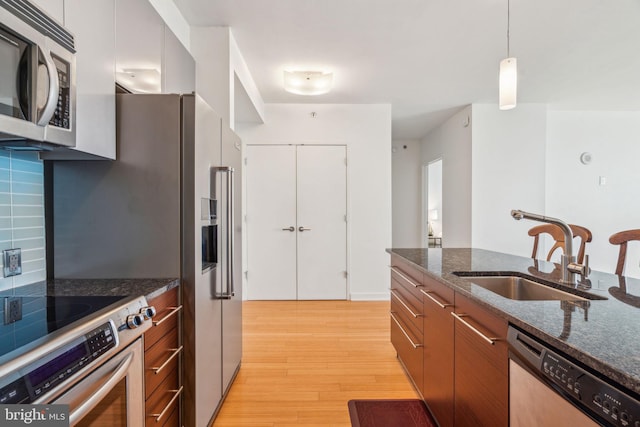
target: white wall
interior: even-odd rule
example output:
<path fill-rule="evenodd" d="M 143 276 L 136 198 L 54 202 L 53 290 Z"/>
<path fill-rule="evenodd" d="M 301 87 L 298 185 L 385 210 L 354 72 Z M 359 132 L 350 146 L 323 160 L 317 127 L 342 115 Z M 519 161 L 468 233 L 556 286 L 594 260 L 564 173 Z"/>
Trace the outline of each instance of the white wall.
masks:
<path fill-rule="evenodd" d="M 471 247 L 471 174 L 472 170 L 471 155 L 472 138 L 471 111 L 471 105 L 464 108 L 422 139 L 422 165 L 426 165 L 431 162 L 440 158 L 443 158 L 442 189 L 442 210 L 439 214 L 441 219 L 443 247 Z M 427 234 L 425 217 L 423 233 Z"/>
<path fill-rule="evenodd" d="M 527 235 L 527 230 L 536 224 L 529 221 L 514 221 L 510 215 L 510 209 L 520 209 L 536 213 L 545 213 L 545 156 L 546 134 L 546 106 L 539 104 L 521 104 L 515 109 L 506 111 L 499 110 L 496 104 L 472 104 L 472 163 L 472 247 L 493 250 L 524 256 L 531 256 L 532 238 Z"/>
<path fill-rule="evenodd" d="M 237 81 L 241 84 L 259 120 L 264 118 L 264 103 L 229 27 L 191 27 L 191 52 L 196 62 L 196 90 L 217 112 L 231 129 L 235 129 L 235 92 L 240 89 L 235 87 Z"/>
<path fill-rule="evenodd" d="M 640 197 L 638 160 L 640 156 L 640 112 L 602 112 L 596 111 L 582 112 L 548 111 L 547 175 L 547 213 L 551 216 L 557 216 L 567 222 L 585 226 L 593 232 L 593 241 L 586 246 L 592 269 L 610 272 L 615 270 L 619 247 L 608 243 L 609 236 L 617 231 L 640 228 Z M 628 248 L 625 275 L 640 277 L 640 243 L 630 243 Z M 591 152 L 592 162 L 586 166 L 579 159 L 582 152 Z M 598 185 L 601 176 L 606 178 L 606 185 Z"/>
<path fill-rule="evenodd" d="M 244 144 L 284 144 L 288 143 L 303 144 L 346 144 L 348 153 L 348 211 L 349 285 L 351 300 L 388 299 L 389 274 L 388 270 L 389 256 L 385 251 L 391 244 L 392 219 L 391 215 L 391 108 L 389 104 L 367 105 L 327 104 L 265 104 L 265 125 L 240 124 L 236 130 Z M 311 112 L 316 112 L 316 118 L 311 118 Z"/>
<path fill-rule="evenodd" d="M 421 200 L 420 196 L 421 188 L 421 146 L 419 140 L 398 140 L 392 142 L 392 220 L 393 224 L 392 235 L 392 247 L 401 248 L 421 247 L 423 243 L 421 236 Z"/>

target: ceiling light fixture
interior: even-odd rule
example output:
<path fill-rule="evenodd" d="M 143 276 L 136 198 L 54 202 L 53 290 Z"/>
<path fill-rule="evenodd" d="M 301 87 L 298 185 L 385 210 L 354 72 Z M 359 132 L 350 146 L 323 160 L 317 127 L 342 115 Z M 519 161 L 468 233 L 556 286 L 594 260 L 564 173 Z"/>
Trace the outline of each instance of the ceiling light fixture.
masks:
<path fill-rule="evenodd" d="M 314 71 L 284 71 L 284 89 L 288 92 L 300 95 L 319 95 L 327 93 L 331 90 L 332 84 L 333 74 L 329 73 Z"/>
<path fill-rule="evenodd" d="M 507 57 L 500 62 L 499 81 L 499 106 L 500 110 L 508 110 L 516 107 L 517 91 L 517 59 L 514 57 L 510 57 L 510 0 L 507 0 L 508 5 L 507 10 Z"/>

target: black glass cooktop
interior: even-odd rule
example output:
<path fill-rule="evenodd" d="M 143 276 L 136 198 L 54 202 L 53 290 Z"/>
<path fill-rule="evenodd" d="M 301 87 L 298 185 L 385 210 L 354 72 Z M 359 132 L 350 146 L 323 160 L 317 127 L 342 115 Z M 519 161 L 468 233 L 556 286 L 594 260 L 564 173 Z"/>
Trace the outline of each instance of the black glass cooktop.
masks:
<path fill-rule="evenodd" d="M 92 314 L 127 297 L 124 296 L 47 296 L 35 297 L 25 297 L 6 297 L 0 298 L 0 358 L 5 355 L 15 350 Z M 5 321 L 5 310 L 15 298 L 20 299 L 22 319 L 6 324 Z"/>

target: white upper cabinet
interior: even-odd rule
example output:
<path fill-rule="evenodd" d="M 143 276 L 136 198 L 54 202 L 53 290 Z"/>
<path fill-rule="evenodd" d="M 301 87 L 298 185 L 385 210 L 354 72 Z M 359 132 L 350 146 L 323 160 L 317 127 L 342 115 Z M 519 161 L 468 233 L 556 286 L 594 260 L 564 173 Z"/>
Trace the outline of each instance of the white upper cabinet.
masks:
<path fill-rule="evenodd" d="M 116 79 L 119 84 L 129 91 L 136 93 L 192 93 L 195 89 L 195 61 L 166 24 L 148 0 L 116 0 Z"/>
<path fill-rule="evenodd" d="M 64 22 L 64 0 L 31 0 L 32 3 L 51 17 L 58 21 L 58 23 L 63 24 Z"/>
<path fill-rule="evenodd" d="M 115 132 L 115 7 L 114 0 L 89 1 L 83 0 L 65 0 L 65 26 L 75 35 L 77 52 L 76 57 L 77 91 L 76 124 L 77 122 L 75 152 L 87 153 L 115 160 L 116 155 Z"/>
<path fill-rule="evenodd" d="M 162 92 L 182 94 L 191 93 L 195 91 L 195 61 L 188 51 L 169 28 L 165 25 L 164 38 L 164 56 L 162 72 Z"/>
<path fill-rule="evenodd" d="M 58 13 L 46 7 L 60 3 L 63 10 L 60 21 L 75 36 L 76 59 L 76 146 L 42 153 L 42 159 L 59 160 L 90 159 L 116 159 L 115 124 L 115 0 L 88 1 L 78 0 L 38 0 L 38 4 L 49 14 Z"/>
<path fill-rule="evenodd" d="M 137 93 L 161 93 L 161 81 L 164 29 L 164 22 L 148 0 L 116 0 L 116 81 L 129 91 Z"/>

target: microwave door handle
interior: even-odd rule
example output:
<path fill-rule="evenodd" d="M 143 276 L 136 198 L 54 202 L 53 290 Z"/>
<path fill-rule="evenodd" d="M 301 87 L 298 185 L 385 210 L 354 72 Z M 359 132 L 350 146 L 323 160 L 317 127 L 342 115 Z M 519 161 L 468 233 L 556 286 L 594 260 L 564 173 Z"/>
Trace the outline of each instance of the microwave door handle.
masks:
<path fill-rule="evenodd" d="M 38 46 L 39 51 L 44 59 L 45 64 L 49 78 L 49 87 L 46 104 L 37 123 L 40 126 L 46 126 L 54 115 L 57 105 L 59 93 L 59 84 L 57 68 L 51 57 L 50 52 L 45 52 Z"/>

